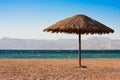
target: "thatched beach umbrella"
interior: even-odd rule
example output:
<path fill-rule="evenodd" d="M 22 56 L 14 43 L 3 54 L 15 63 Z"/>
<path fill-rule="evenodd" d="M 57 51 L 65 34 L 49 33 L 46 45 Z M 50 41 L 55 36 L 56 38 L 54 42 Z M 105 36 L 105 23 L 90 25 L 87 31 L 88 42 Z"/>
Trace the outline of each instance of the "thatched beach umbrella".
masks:
<path fill-rule="evenodd" d="M 45 31 L 55 33 L 59 33 L 57 32 L 63 33 L 61 32 L 70 34 L 74 33 L 72 34 L 78 34 L 79 36 L 79 49 L 78 53 L 79 61 L 79 67 L 83 67 L 81 65 L 81 34 L 90 34 L 88 33 L 93 34 L 97 34 L 95 33 L 99 34 L 112 33 L 115 31 L 113 30 L 112 29 L 97 21 L 91 18 L 88 18 L 90 17 L 83 15 L 80 14 L 73 16 L 69 18 L 63 19 L 65 20 L 60 21 L 55 24 L 54 24 L 49 27 L 43 30 Z"/>

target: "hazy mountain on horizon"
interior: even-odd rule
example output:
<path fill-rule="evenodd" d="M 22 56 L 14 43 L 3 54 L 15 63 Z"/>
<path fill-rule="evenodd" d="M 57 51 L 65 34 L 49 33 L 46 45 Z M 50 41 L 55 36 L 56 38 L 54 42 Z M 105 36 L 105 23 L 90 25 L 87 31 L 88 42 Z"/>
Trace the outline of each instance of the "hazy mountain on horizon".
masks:
<path fill-rule="evenodd" d="M 73 49 L 78 49 L 78 40 L 76 39 L 64 39 L 52 40 L 36 39 L 23 39 L 9 38 L 5 37 L 1 39 L 0 40 L 0 49 L 28 49 L 43 50 L 47 49 L 48 50 L 55 50 L 53 49 L 57 50 L 55 49 L 60 50 L 66 50 L 70 49 L 75 50 Z M 104 37 L 100 38 L 102 37 L 93 37 L 83 40 L 82 41 L 82 49 L 88 50 L 86 49 L 93 50 L 104 50 L 108 49 L 108 50 L 112 49 L 112 50 L 116 49 L 120 49 L 120 40 L 111 39 Z"/>

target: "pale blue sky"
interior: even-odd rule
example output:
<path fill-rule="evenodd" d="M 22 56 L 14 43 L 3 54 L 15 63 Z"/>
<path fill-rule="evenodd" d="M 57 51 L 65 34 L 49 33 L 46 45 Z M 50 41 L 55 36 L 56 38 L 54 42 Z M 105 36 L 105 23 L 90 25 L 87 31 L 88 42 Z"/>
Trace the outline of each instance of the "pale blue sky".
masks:
<path fill-rule="evenodd" d="M 112 39 L 120 39 L 120 0 L 0 0 L 0 38 L 5 37 L 16 38 L 20 38 L 39 39 L 57 39 L 61 38 L 66 39 L 64 38 L 70 39 L 68 38 L 77 39 L 77 35 L 59 34 L 54 34 L 43 32 L 42 30 L 47 27 L 53 24 L 58 21 L 71 16 L 78 14 L 84 14 L 99 21 L 104 24 L 115 30 L 115 32 L 114 34 L 104 35 L 100 37 L 108 37 Z M 98 35 L 83 35 L 82 38 L 86 38 L 96 36 L 100 36 Z"/>

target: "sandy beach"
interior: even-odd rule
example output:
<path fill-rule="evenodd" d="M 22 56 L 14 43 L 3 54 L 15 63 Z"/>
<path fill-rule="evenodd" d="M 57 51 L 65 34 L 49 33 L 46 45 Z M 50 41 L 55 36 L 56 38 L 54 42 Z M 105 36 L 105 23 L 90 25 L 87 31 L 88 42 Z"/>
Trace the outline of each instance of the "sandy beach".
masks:
<path fill-rule="evenodd" d="M 120 59 L 82 59 L 82 64 L 88 67 L 86 68 L 78 68 L 78 60 L 76 59 L 0 59 L 0 80 L 119 80 L 120 78 Z"/>

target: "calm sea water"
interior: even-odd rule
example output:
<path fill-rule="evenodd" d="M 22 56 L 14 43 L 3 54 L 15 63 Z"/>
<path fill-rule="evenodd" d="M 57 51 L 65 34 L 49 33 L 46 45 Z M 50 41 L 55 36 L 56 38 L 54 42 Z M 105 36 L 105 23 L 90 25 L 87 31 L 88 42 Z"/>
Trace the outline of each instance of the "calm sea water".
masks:
<path fill-rule="evenodd" d="M 76 50 L 0 50 L 0 58 L 77 58 L 78 56 L 78 51 Z M 120 50 L 82 50 L 82 58 L 120 58 Z"/>

